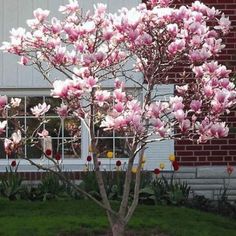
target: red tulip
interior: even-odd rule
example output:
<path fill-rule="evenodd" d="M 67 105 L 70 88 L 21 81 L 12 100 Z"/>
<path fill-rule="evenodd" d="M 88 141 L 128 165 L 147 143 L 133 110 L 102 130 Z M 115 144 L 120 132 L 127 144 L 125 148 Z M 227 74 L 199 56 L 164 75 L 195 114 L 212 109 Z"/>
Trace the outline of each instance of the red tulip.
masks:
<path fill-rule="evenodd" d="M 11 167 L 15 167 L 17 163 L 16 162 L 14 159 L 11 163 Z"/>
<path fill-rule="evenodd" d="M 231 175 L 234 170 L 233 166 L 229 165 L 228 165 L 226 170 L 227 170 L 228 175 Z"/>
<path fill-rule="evenodd" d="M 57 153 L 55 156 L 55 158 L 58 162 L 61 158 L 61 157 L 60 153 Z"/>
<path fill-rule="evenodd" d="M 179 165 L 177 161 L 173 161 L 172 164 L 174 171 L 178 171 L 179 169 Z"/>
<path fill-rule="evenodd" d="M 158 168 L 154 169 L 153 173 L 154 171 L 154 174 L 159 175 L 160 174 L 160 170 L 161 169 Z"/>
<path fill-rule="evenodd" d="M 91 162 L 92 158 L 91 156 L 87 156 L 87 161 L 90 162 Z"/>
<path fill-rule="evenodd" d="M 45 152 L 45 153 L 47 156 L 51 156 L 52 152 L 50 149 L 47 149 Z"/>
<path fill-rule="evenodd" d="M 119 160 L 116 161 L 116 165 L 117 167 L 121 166 L 121 161 Z"/>

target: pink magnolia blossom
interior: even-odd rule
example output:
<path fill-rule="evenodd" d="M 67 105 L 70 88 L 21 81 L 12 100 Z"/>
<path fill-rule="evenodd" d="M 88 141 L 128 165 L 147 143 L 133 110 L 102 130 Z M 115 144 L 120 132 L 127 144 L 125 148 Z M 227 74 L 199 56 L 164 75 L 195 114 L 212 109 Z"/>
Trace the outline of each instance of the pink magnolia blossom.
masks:
<path fill-rule="evenodd" d="M 179 94 L 183 95 L 187 92 L 188 88 L 188 84 L 185 84 L 187 85 L 179 86 L 177 84 L 176 89 Z"/>
<path fill-rule="evenodd" d="M 110 92 L 109 92 L 106 90 L 97 90 L 95 93 L 95 97 L 96 101 L 95 99 L 96 103 L 100 106 L 103 106 L 104 102 L 106 102 L 110 97 Z"/>
<path fill-rule="evenodd" d="M 95 14 L 100 15 L 106 14 L 105 13 L 107 9 L 107 5 L 102 3 L 98 3 L 97 5 L 94 5 L 94 8 Z"/>
<path fill-rule="evenodd" d="M 177 24 L 175 23 L 167 25 L 167 30 L 173 37 L 177 36 L 178 32 L 179 32 L 179 28 Z"/>
<path fill-rule="evenodd" d="M 194 63 L 200 63 L 204 61 L 205 61 L 212 56 L 212 53 L 208 50 L 205 48 L 201 48 L 203 49 L 198 49 L 191 52 L 190 52 L 189 56 L 190 60 Z"/>
<path fill-rule="evenodd" d="M 185 48 L 186 42 L 185 44 L 185 40 L 181 39 L 176 39 L 175 41 L 171 43 L 168 47 L 168 50 L 171 56 L 173 56 L 178 53 L 182 52 Z"/>
<path fill-rule="evenodd" d="M 95 87 L 96 87 L 98 79 L 91 76 L 87 77 L 89 78 L 85 78 L 85 83 L 86 87 L 90 90 Z"/>
<path fill-rule="evenodd" d="M 5 138 L 4 141 L 4 148 L 6 153 L 9 154 L 10 154 L 18 149 L 19 146 L 22 139 L 21 132 L 22 131 L 18 130 L 12 134 L 11 139 L 9 139 Z"/>
<path fill-rule="evenodd" d="M 55 17 L 53 17 L 51 21 L 52 26 L 51 27 L 53 34 L 57 34 L 61 32 L 62 28 L 62 26 L 60 20 L 59 20 Z"/>
<path fill-rule="evenodd" d="M 31 109 L 32 114 L 37 117 L 39 117 L 43 115 L 49 110 L 51 106 L 46 104 L 45 101 L 43 104 L 39 104 L 36 106 L 32 108 Z"/>
<path fill-rule="evenodd" d="M 11 106 L 15 108 L 20 106 L 21 100 L 23 99 L 17 98 L 11 98 Z"/>
<path fill-rule="evenodd" d="M 40 22 L 44 21 L 48 16 L 50 12 L 51 11 L 45 10 L 41 10 L 43 9 L 40 8 L 36 9 L 33 13 L 36 19 Z"/>
<path fill-rule="evenodd" d="M 64 14 L 70 14 L 75 12 L 79 10 L 79 5 L 77 0 L 69 0 L 69 4 L 65 5 L 66 6 L 61 6 L 59 7 L 59 11 L 63 13 Z"/>
<path fill-rule="evenodd" d="M 124 108 L 124 105 L 120 102 L 118 102 L 118 103 L 114 105 L 114 109 L 119 113 L 123 112 Z"/>
<path fill-rule="evenodd" d="M 69 110 L 68 106 L 62 103 L 59 108 L 58 106 L 56 109 L 57 114 L 61 117 L 64 118 L 66 118 L 68 115 L 68 108 Z"/>
<path fill-rule="evenodd" d="M 0 110 L 4 109 L 6 106 L 8 102 L 7 96 L 0 96 Z"/>
<path fill-rule="evenodd" d="M 124 82 L 117 79 L 116 79 L 114 83 L 114 87 L 117 89 L 124 89 L 125 84 L 124 83 Z"/>
<path fill-rule="evenodd" d="M 170 103 L 171 107 L 173 110 L 174 111 L 180 110 L 184 108 L 183 99 L 183 97 L 177 96 L 173 97 L 170 98 Z"/>
<path fill-rule="evenodd" d="M 164 109 L 163 110 L 163 106 L 161 102 L 156 102 L 151 104 L 149 105 L 151 106 L 147 107 L 148 111 L 147 113 L 149 116 L 155 118 L 153 117 L 158 118 L 160 116 Z"/>
<path fill-rule="evenodd" d="M 12 139 L 14 144 L 19 144 L 20 143 L 22 139 L 21 132 L 20 130 L 17 130 L 17 132 L 14 132 L 12 135 Z"/>
<path fill-rule="evenodd" d="M 126 96 L 125 92 L 122 91 L 122 89 L 115 89 L 113 95 L 116 101 L 121 102 L 125 101 L 126 100 Z"/>
<path fill-rule="evenodd" d="M 181 121 L 180 125 L 180 129 L 183 133 L 187 132 L 190 128 L 191 127 L 191 123 L 189 119 L 185 119 Z"/>
<path fill-rule="evenodd" d="M 224 34 L 228 33 L 231 25 L 231 23 L 229 19 L 229 17 L 225 17 L 224 13 L 223 13 L 220 19 L 219 21 L 218 19 L 219 26 L 215 26 L 215 29 L 217 29 L 221 30 Z"/>
<path fill-rule="evenodd" d="M 6 153 L 7 155 L 8 153 L 8 155 L 12 153 L 14 146 L 13 141 L 9 139 L 5 138 L 4 141 L 4 149 Z"/>
<path fill-rule="evenodd" d="M 0 135 L 4 133 L 5 132 L 6 124 L 7 126 L 7 121 L 3 121 L 1 122 L 0 120 Z"/>
<path fill-rule="evenodd" d="M 66 63 L 66 48 L 64 47 L 59 46 L 55 48 L 55 53 L 53 61 L 55 64 L 62 64 Z"/>
<path fill-rule="evenodd" d="M 229 129 L 226 125 L 225 122 L 220 123 L 214 124 L 213 124 L 210 129 L 211 135 L 217 138 L 224 137 L 228 136 Z"/>
<path fill-rule="evenodd" d="M 39 136 L 44 138 L 48 136 L 49 134 L 49 132 L 45 129 L 43 129 L 41 133 L 39 132 L 37 133 Z"/>
<path fill-rule="evenodd" d="M 177 121 L 180 122 L 181 122 L 185 119 L 186 115 L 184 111 L 180 109 L 178 109 L 178 110 L 174 112 L 174 115 Z"/>
<path fill-rule="evenodd" d="M 190 108 L 195 112 L 200 112 L 200 110 L 202 106 L 202 101 L 197 100 L 193 100 L 190 104 Z"/>
<path fill-rule="evenodd" d="M 214 93 L 212 86 L 208 85 L 206 86 L 204 86 L 203 90 L 205 95 L 208 97 L 211 97 Z"/>
<path fill-rule="evenodd" d="M 138 113 L 136 114 L 140 114 L 142 110 L 140 102 L 136 100 L 130 100 L 132 101 L 128 101 L 127 104 L 127 108 L 133 112 Z"/>
<path fill-rule="evenodd" d="M 165 129 L 165 124 L 162 120 L 161 122 L 161 119 L 157 118 L 158 119 L 152 119 L 151 122 L 154 127 L 156 133 L 157 132 L 161 137 L 165 137 L 165 136 L 167 132 L 166 127 Z"/>
<path fill-rule="evenodd" d="M 30 61 L 27 57 L 23 56 L 22 56 L 20 60 L 19 64 L 23 65 L 27 65 L 29 62 Z"/>
<path fill-rule="evenodd" d="M 66 98 L 68 96 L 68 92 L 71 85 L 72 87 L 73 82 L 70 80 L 60 81 L 62 80 L 56 80 L 53 84 L 54 89 L 52 91 L 51 89 L 51 94 L 53 97 L 60 98 Z"/>
<path fill-rule="evenodd" d="M 33 29 L 37 29 L 39 27 L 40 23 L 37 19 L 28 19 L 26 22 L 29 27 Z"/>

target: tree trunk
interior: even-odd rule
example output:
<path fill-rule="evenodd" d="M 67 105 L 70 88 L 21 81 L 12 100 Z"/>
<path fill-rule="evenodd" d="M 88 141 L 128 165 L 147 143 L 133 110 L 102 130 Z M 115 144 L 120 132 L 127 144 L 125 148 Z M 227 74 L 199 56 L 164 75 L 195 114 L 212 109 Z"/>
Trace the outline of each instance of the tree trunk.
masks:
<path fill-rule="evenodd" d="M 112 235 L 115 236 L 124 236 L 125 234 L 125 224 L 120 221 L 121 220 L 116 220 L 112 225 Z"/>

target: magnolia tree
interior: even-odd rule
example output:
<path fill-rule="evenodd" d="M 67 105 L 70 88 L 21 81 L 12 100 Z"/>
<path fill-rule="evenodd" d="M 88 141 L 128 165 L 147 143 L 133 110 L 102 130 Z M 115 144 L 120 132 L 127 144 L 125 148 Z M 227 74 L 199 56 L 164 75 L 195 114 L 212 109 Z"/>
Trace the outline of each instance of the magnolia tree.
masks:
<path fill-rule="evenodd" d="M 230 21 L 220 12 L 197 1 L 190 6 L 170 7 L 171 0 L 153 0 L 145 4 L 141 4 L 131 9 L 122 8 L 115 14 L 106 13 L 106 5 L 98 4 L 94 7 L 94 11 L 83 14 L 76 0 L 70 0 L 68 5 L 62 6 L 58 9 L 63 15 L 62 19 L 53 18 L 49 19 L 49 11 L 40 9 L 34 10 L 34 19 L 28 20 L 29 31 L 23 28 L 12 29 L 10 38 L 10 42 L 3 42 L 2 50 L 21 56 L 20 63 L 26 66 L 34 66 L 52 86 L 51 96 L 61 99 L 61 106 L 57 108 L 58 114 L 62 117 L 72 116 L 81 121 L 88 130 L 91 144 L 90 149 L 101 197 L 101 203 L 75 185 L 75 187 L 92 199 L 105 209 L 114 235 L 123 235 L 125 227 L 130 219 L 138 203 L 142 157 L 148 143 L 169 139 L 185 139 L 196 140 L 200 143 L 215 138 L 226 137 L 229 129 L 220 117 L 224 112 L 229 113 L 229 109 L 236 103 L 236 92 L 234 84 L 229 79 L 230 70 L 215 60 L 224 47 L 221 37 L 228 33 L 230 26 Z M 117 132 L 127 138 L 126 143 L 130 150 L 124 184 L 122 200 L 117 211 L 113 209 L 108 199 L 99 165 L 95 128 L 106 131 Z M 176 80 L 176 94 L 161 102 L 158 92 L 158 85 L 173 83 L 173 78 L 168 78 L 168 73 L 177 67 L 183 68 L 183 72 Z M 17 128 L 11 139 L 5 139 L 5 148 L 7 152 L 13 152 L 25 141 L 21 137 L 22 130 Z M 133 95 L 127 92 L 126 83 L 132 80 L 133 86 L 142 90 L 143 98 L 142 103 Z M 40 104 L 32 109 L 32 113 L 41 120 L 51 104 Z M 133 198 L 130 203 L 132 169 L 135 158 L 138 162 Z M 49 170 L 61 173 L 58 162 L 49 155 L 45 156 L 58 168 Z M 51 70 L 56 70 L 60 72 L 63 79 L 50 77 Z M 28 160 L 42 170 L 48 168 Z M 109 89 L 105 89 L 107 81 L 113 84 Z M 2 134 L 6 124 L 5 120 L 1 125 Z M 35 132 L 34 137 L 43 134 Z M 44 135 L 49 135 L 45 130 Z"/>

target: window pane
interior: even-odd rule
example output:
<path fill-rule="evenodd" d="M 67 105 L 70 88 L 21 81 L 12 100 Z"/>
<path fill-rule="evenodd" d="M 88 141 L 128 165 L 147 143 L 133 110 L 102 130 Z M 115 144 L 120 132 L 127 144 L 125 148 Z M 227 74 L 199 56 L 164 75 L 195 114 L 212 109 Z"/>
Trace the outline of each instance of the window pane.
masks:
<path fill-rule="evenodd" d="M 61 99 L 49 97 L 45 97 L 45 101 L 47 105 L 50 105 L 50 109 L 49 110 L 46 114 L 48 116 L 58 116 L 55 110 L 56 110 L 57 107 L 60 107 L 61 101 Z"/>
<path fill-rule="evenodd" d="M 11 137 L 12 133 L 13 133 L 17 130 L 19 129 L 23 132 L 21 132 L 23 137 L 24 135 L 25 127 L 24 122 L 24 118 L 19 118 L 15 119 L 8 119 L 7 122 L 8 122 L 7 124 L 7 128 L 6 137 L 9 137 L 7 138 Z"/>
<path fill-rule="evenodd" d="M 53 155 L 58 154 L 56 153 L 60 153 L 61 155 L 62 143 L 62 139 L 60 138 L 52 138 L 52 147 Z"/>
<path fill-rule="evenodd" d="M 65 139 L 64 146 L 64 158 L 81 158 L 81 141 L 80 139 L 75 141 L 76 140 L 68 139 L 66 141 Z"/>
<path fill-rule="evenodd" d="M 81 124 L 80 120 L 73 118 L 66 118 L 64 121 L 64 136 L 67 137 L 72 137 L 76 136 L 77 137 L 81 137 Z"/>
<path fill-rule="evenodd" d="M 128 143 L 130 141 L 127 139 L 115 139 L 115 157 L 118 158 L 129 158 L 130 154 L 130 151 Z"/>
<path fill-rule="evenodd" d="M 34 146 L 32 145 L 26 145 L 26 147 L 27 157 L 31 159 L 38 159 L 42 157 L 43 157 L 42 148 L 41 143 L 36 141 L 35 139 L 35 142 L 37 142 Z"/>
<path fill-rule="evenodd" d="M 49 133 L 50 136 L 55 137 L 61 137 L 62 133 L 61 135 L 61 119 L 59 118 L 48 118 L 48 122 L 45 124 L 45 128 Z"/>
<path fill-rule="evenodd" d="M 113 140 L 112 138 L 106 139 L 106 138 L 104 139 L 101 138 L 97 139 L 97 152 L 99 156 L 99 158 L 107 158 L 107 153 L 109 152 L 113 152 Z"/>
<path fill-rule="evenodd" d="M 99 126 L 95 126 L 95 136 L 98 137 L 113 137 L 113 131 L 112 130 L 108 130 L 104 131 L 104 128 L 100 128 Z"/>
<path fill-rule="evenodd" d="M 25 133 L 27 133 L 27 137 L 30 137 L 37 128 L 39 128 L 40 123 L 41 121 L 36 118 L 27 118 L 26 121 L 27 132 Z M 43 125 L 41 125 L 39 130 L 38 131 L 42 130 L 43 129 Z M 37 135 L 37 132 L 36 133 Z"/>

